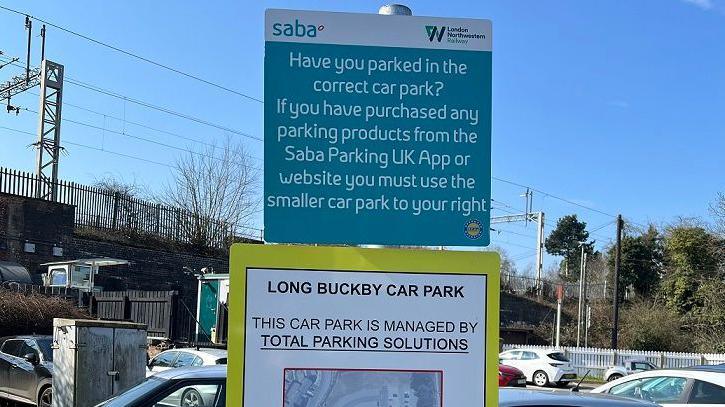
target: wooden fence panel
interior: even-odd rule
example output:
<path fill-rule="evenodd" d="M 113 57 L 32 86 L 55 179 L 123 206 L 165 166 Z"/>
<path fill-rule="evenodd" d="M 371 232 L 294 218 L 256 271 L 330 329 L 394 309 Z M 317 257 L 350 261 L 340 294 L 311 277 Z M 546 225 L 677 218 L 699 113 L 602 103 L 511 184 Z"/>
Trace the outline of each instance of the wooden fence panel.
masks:
<path fill-rule="evenodd" d="M 174 314 L 176 303 L 177 291 L 129 291 L 128 295 L 130 306 L 130 320 L 139 323 L 147 324 L 149 337 L 172 339 L 173 335 L 172 329 L 174 320 Z"/>
<path fill-rule="evenodd" d="M 114 292 L 110 291 L 106 292 L 94 293 L 94 301 L 95 305 L 94 310 L 95 316 L 100 319 L 109 320 L 117 320 L 124 321 L 128 319 L 127 316 L 128 300 L 124 291 Z"/>

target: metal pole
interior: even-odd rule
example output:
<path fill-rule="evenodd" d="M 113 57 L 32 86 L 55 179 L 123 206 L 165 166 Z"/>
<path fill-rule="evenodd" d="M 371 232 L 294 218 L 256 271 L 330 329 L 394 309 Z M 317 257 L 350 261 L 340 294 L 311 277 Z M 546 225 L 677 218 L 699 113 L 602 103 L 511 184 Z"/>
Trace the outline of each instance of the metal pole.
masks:
<path fill-rule="evenodd" d="M 591 306 L 587 303 L 586 310 L 585 333 L 584 338 L 584 348 L 588 347 L 588 335 L 590 324 L 591 310 Z"/>
<path fill-rule="evenodd" d="M 43 24 L 40 33 L 41 31 L 41 63 L 45 58 L 45 48 L 46 32 L 46 28 L 45 24 Z"/>
<path fill-rule="evenodd" d="M 582 255 L 582 269 L 581 271 L 584 290 L 583 297 L 582 317 L 582 321 L 584 333 L 584 347 L 587 348 L 587 326 L 589 322 L 587 311 L 589 308 L 589 277 L 587 273 L 587 254 L 585 251 Z"/>
<path fill-rule="evenodd" d="M 618 292 L 619 288 L 619 280 L 621 256 L 621 242 L 623 223 L 621 213 L 617 218 L 616 244 L 615 265 L 614 270 L 613 293 L 613 323 L 611 341 L 611 349 L 617 349 L 618 343 L 619 296 Z"/>
<path fill-rule="evenodd" d="M 537 252 L 536 256 L 537 260 L 536 266 L 537 278 L 536 285 L 537 283 L 537 294 L 540 298 L 543 294 L 542 278 L 543 276 L 543 260 L 544 238 L 544 213 L 539 211 L 537 218 L 538 218 L 537 227 Z"/>
<path fill-rule="evenodd" d="M 557 288 L 557 305 L 556 328 L 556 335 L 555 346 L 558 350 L 560 347 L 560 338 L 561 318 L 562 302 L 563 292 L 563 288 L 560 284 Z"/>
<path fill-rule="evenodd" d="M 27 47 L 26 64 L 26 84 L 29 84 L 30 80 L 30 62 L 31 52 L 32 30 L 32 20 L 26 14 L 25 27 L 28 31 Z"/>
<path fill-rule="evenodd" d="M 584 286 L 583 282 L 584 254 L 584 245 L 580 244 L 581 248 L 580 265 L 579 288 L 578 312 L 577 319 L 577 337 L 576 346 L 580 348 L 581 329 L 583 309 L 583 296 Z"/>

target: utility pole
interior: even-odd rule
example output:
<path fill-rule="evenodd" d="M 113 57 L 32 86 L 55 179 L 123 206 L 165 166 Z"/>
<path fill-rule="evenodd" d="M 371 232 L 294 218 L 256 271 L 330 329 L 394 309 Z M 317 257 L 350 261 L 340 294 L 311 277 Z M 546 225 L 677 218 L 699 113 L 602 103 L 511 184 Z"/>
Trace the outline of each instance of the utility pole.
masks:
<path fill-rule="evenodd" d="M 582 310 L 583 303 L 582 303 L 584 295 L 584 242 L 580 242 L 579 245 L 582 249 L 581 257 L 579 260 L 579 306 L 576 317 L 576 347 L 578 348 L 581 344 L 581 336 L 582 318 L 583 308 Z"/>
<path fill-rule="evenodd" d="M 619 296 L 618 292 L 619 288 L 619 281 L 621 257 L 621 241 L 623 225 L 623 222 L 621 214 L 617 216 L 615 260 L 613 290 L 613 323 L 611 341 L 611 349 L 617 349 L 618 345 L 619 303 Z"/>

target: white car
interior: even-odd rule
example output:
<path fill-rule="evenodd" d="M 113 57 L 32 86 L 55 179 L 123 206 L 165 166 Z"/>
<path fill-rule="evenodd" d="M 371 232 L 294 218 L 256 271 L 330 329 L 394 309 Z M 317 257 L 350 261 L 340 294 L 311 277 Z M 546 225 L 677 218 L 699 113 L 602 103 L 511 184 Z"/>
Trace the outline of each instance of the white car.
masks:
<path fill-rule="evenodd" d="M 612 381 L 631 374 L 651 370 L 657 369 L 656 366 L 644 359 L 631 359 L 624 362 L 622 366 L 613 366 L 606 370 L 603 376 L 605 381 Z"/>
<path fill-rule="evenodd" d="M 506 351 L 499 354 L 499 359 L 501 364 L 512 366 L 522 371 L 526 377 L 528 382 L 532 382 L 537 386 L 542 387 L 550 384 L 560 386 L 564 386 L 575 380 L 577 376 L 576 370 L 572 367 L 570 362 L 561 350 L 547 350 L 522 348 Z"/>
<path fill-rule="evenodd" d="M 695 369 L 669 369 L 655 370 L 632 374 L 610 382 L 594 389 L 591 393 L 607 393 L 613 395 L 655 402 L 663 406 L 674 407 L 692 407 L 699 406 L 704 407 L 725 406 L 725 369 L 699 367 Z"/>
<path fill-rule="evenodd" d="M 188 348 L 190 349 L 182 348 L 180 349 L 171 349 L 160 353 L 149 361 L 148 366 L 147 377 L 159 372 L 170 369 L 191 366 L 227 365 L 227 351 L 223 349 L 205 348 Z"/>

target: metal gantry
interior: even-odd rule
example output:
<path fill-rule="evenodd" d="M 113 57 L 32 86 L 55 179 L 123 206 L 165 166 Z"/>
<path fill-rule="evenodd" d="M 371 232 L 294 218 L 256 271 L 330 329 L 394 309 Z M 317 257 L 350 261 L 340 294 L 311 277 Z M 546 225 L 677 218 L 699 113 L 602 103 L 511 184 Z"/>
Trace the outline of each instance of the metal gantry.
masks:
<path fill-rule="evenodd" d="M 26 73 L 16 75 L 4 83 L 0 84 L 0 100 L 8 99 L 8 104 L 12 97 L 25 91 L 40 84 L 40 68 L 35 68 L 30 70 L 30 75 L 26 77 Z"/>
<path fill-rule="evenodd" d="M 35 193 L 36 198 L 55 201 L 57 197 L 58 163 L 61 150 L 60 139 L 64 66 L 48 60 L 43 60 L 40 69 L 40 109 L 38 131 L 38 139 L 34 144 L 37 150 L 36 161 L 36 174 L 38 178 Z"/>
<path fill-rule="evenodd" d="M 509 223 L 516 222 L 537 222 L 537 239 L 536 262 L 536 281 L 537 295 L 541 295 L 543 291 L 542 281 L 543 273 L 544 232 L 544 212 L 526 212 L 528 213 L 491 217 L 491 224 Z M 529 207 L 527 204 L 527 210 Z"/>

